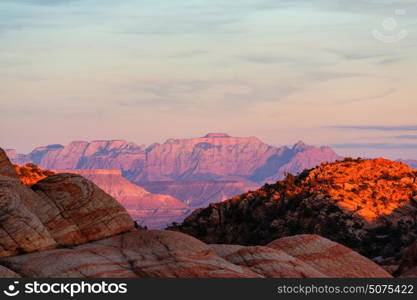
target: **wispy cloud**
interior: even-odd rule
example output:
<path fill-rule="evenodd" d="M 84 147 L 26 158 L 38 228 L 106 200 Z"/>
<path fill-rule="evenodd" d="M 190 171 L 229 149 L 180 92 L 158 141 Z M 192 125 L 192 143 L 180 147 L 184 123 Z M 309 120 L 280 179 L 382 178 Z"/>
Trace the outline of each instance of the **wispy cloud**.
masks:
<path fill-rule="evenodd" d="M 48 5 L 46 6 L 53 5 L 59 5 L 68 4 L 72 2 L 83 1 L 81 0 L 21 0 L 20 2 L 22 3 L 34 5 Z M 11 0 L 10 2 L 12 2 Z M 15 2 L 14 0 L 13 2 Z"/>
<path fill-rule="evenodd" d="M 367 53 L 361 52 L 363 53 L 359 53 L 356 51 L 351 51 L 351 52 L 344 50 L 340 50 L 330 49 L 332 50 L 327 50 L 327 51 L 336 55 L 343 59 L 348 60 L 363 60 L 381 57 L 382 57 L 386 56 L 384 54 L 374 53 L 376 52 Z"/>
<path fill-rule="evenodd" d="M 258 55 L 251 55 L 247 56 L 241 57 L 242 60 L 252 63 L 261 64 L 277 64 L 294 62 L 294 59 L 288 57 L 278 56 Z"/>
<path fill-rule="evenodd" d="M 383 131 L 417 131 L 417 125 L 402 125 L 398 126 L 374 125 L 344 125 L 342 126 L 332 126 L 329 128 L 340 129 L 359 130 L 366 131 L 364 130 Z"/>
<path fill-rule="evenodd" d="M 362 97 L 353 98 L 342 101 L 338 101 L 338 103 L 347 103 L 360 102 L 374 100 L 383 98 L 393 94 L 397 92 L 399 90 L 396 88 L 391 88 L 379 93 L 374 95 L 370 95 Z"/>
<path fill-rule="evenodd" d="M 340 144 L 336 144 L 330 145 L 334 148 L 345 149 L 354 149 L 364 148 L 385 149 L 417 149 L 417 144 L 405 144 L 385 143 L 344 143 Z"/>
<path fill-rule="evenodd" d="M 417 135 L 401 135 L 397 136 L 395 136 L 392 138 L 399 139 L 417 139 Z"/>

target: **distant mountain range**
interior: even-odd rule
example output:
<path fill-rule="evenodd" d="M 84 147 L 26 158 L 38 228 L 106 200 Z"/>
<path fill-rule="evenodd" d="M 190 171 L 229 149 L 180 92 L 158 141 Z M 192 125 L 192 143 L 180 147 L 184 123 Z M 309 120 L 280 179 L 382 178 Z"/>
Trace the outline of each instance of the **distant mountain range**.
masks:
<path fill-rule="evenodd" d="M 274 181 L 288 172 L 297 173 L 306 168 L 312 167 L 324 161 L 331 161 L 340 158 L 330 147 L 315 147 L 299 142 L 292 147 L 275 147 L 264 143 L 255 137 L 241 138 L 231 137 L 226 134 L 215 134 L 211 133 L 201 138 L 181 139 L 170 139 L 162 144 L 153 144 L 148 147 L 120 140 L 87 142 L 81 141 L 75 141 L 66 146 L 58 145 L 51 145 L 38 147 L 28 154 L 17 154 L 15 150 L 8 150 L 7 153 L 14 163 L 21 165 L 30 162 L 35 164 L 44 169 L 120 169 L 125 177 L 133 182 L 174 181 L 197 181 L 244 180 L 260 184 L 269 181 Z"/>
<path fill-rule="evenodd" d="M 119 170 L 122 176 L 116 180 L 110 176 L 106 177 L 114 183 L 97 182 L 99 178 L 90 178 L 109 193 L 105 186 L 112 185 L 112 191 L 121 187 L 115 188 L 116 182 L 121 185 L 127 185 L 127 181 L 122 182 L 122 177 L 154 194 L 161 194 L 168 195 L 177 199 L 187 207 L 194 208 L 206 206 L 210 203 L 220 202 L 258 187 L 267 182 L 274 182 L 283 178 L 286 173 L 298 174 L 305 169 L 310 169 L 324 162 L 332 162 L 341 158 L 330 147 L 316 147 L 300 142 L 291 147 L 285 146 L 277 147 L 269 145 L 254 137 L 234 137 L 221 133 L 211 133 L 199 138 L 181 139 L 170 139 L 162 144 L 155 143 L 149 146 L 141 145 L 121 140 L 97 141 L 74 141 L 66 146 L 55 144 L 36 148 L 28 154 L 20 154 L 12 149 L 7 150 L 7 154 L 15 164 L 22 165 L 29 163 L 33 163 L 46 170 Z M 110 193 L 122 202 L 121 197 Z M 101 176 L 99 180 L 103 180 L 105 176 Z"/>
<path fill-rule="evenodd" d="M 397 161 L 402 162 L 406 164 L 412 168 L 417 169 L 417 160 L 413 160 L 409 159 L 407 160 L 405 159 L 401 159 Z"/>

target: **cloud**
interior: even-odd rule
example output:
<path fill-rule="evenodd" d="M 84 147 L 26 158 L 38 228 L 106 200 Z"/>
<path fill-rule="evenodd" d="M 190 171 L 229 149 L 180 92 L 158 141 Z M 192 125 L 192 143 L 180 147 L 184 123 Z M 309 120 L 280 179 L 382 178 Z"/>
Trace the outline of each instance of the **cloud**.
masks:
<path fill-rule="evenodd" d="M 395 136 L 392 138 L 399 139 L 417 139 L 417 135 L 401 135 L 397 136 Z"/>
<path fill-rule="evenodd" d="M 400 57 L 393 57 L 395 58 L 390 58 L 382 59 L 377 62 L 377 64 L 382 65 L 388 65 L 396 63 L 404 60 L 406 58 Z"/>
<path fill-rule="evenodd" d="M 385 149 L 417 149 L 417 144 L 405 144 L 385 143 L 344 143 L 340 144 L 335 144 L 331 145 L 331 147 L 341 149 L 353 149 L 364 148 Z"/>
<path fill-rule="evenodd" d="M 245 56 L 240 58 L 244 60 L 251 63 L 262 64 L 278 64 L 294 62 L 294 58 L 276 56 L 260 55 L 254 55 L 252 56 Z"/>
<path fill-rule="evenodd" d="M 348 99 L 349 100 L 339 101 L 337 102 L 340 103 L 347 103 L 360 102 L 379 99 L 393 94 L 399 90 L 395 88 L 390 88 L 378 94 L 361 97 Z"/>
<path fill-rule="evenodd" d="M 337 50 L 331 49 L 333 50 L 327 50 L 327 51 L 336 55 L 346 60 L 363 60 L 381 57 L 383 57 L 386 55 L 375 53 L 366 53 L 350 52 L 343 50 Z"/>
<path fill-rule="evenodd" d="M 360 73 L 340 72 L 309 72 L 308 75 L 311 80 L 318 81 L 323 81 L 336 79 L 349 78 L 364 77 L 368 77 L 369 75 L 368 74 Z"/>
<path fill-rule="evenodd" d="M 25 4 L 40 5 L 47 5 L 45 6 L 59 5 L 68 4 L 72 2 L 83 1 L 81 0 L 22 0 L 19 2 L 27 3 Z M 14 2 L 16 1 L 12 1 L 10 2 Z"/>
<path fill-rule="evenodd" d="M 387 126 L 381 125 L 383 126 L 375 125 L 349 125 L 345 126 L 330 126 L 330 128 L 337 129 L 361 130 L 363 131 L 367 130 L 380 131 L 417 131 L 417 125 L 409 125 L 391 126 Z"/>

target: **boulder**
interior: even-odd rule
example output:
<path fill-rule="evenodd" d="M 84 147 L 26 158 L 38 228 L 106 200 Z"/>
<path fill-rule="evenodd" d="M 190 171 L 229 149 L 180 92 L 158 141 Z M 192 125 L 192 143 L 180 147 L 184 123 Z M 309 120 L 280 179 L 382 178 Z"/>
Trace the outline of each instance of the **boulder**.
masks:
<path fill-rule="evenodd" d="M 131 277 L 154 278 L 248 278 L 263 277 L 247 268 L 230 263 L 216 255 L 210 247 L 192 237 L 179 233 L 167 231 L 156 231 L 140 230 L 120 235 L 68 249 L 57 249 L 7 258 L 0 260 L 0 264 L 15 270 L 27 277 L 90 278 Z"/>
<path fill-rule="evenodd" d="M 37 216 L 30 209 L 27 205 L 27 201 L 39 201 L 39 197 L 32 191 L 22 184 L 19 179 L 4 151 L 0 148 L 0 242 L 0 257 L 8 256 L 50 248 L 55 246 L 55 242 L 48 231 Z"/>
<path fill-rule="evenodd" d="M 133 221 L 124 208 L 118 202 L 92 182 L 78 175 L 72 174 L 57 174 L 40 181 L 32 187 L 41 200 L 30 201 L 30 206 L 32 210 L 41 220 L 58 244 L 67 246 L 76 245 L 111 236 L 133 229 L 134 225 Z"/>

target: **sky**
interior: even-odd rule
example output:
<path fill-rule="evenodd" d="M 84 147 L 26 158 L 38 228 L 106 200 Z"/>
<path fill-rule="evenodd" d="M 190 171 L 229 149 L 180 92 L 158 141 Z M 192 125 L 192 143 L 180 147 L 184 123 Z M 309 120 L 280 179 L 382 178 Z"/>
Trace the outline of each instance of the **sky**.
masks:
<path fill-rule="evenodd" d="M 0 146 L 27 153 L 37 146 L 57 143 L 66 144 L 74 140 L 123 139 L 141 144 L 162 142 L 169 138 L 201 137 L 209 132 L 225 132 L 233 136 L 255 136 L 272 145 L 289 145 L 301 140 L 313 145 L 330 145 L 341 155 L 368 157 L 417 158 L 417 0 L 232 0 L 1 0 L 0 8 Z"/>

